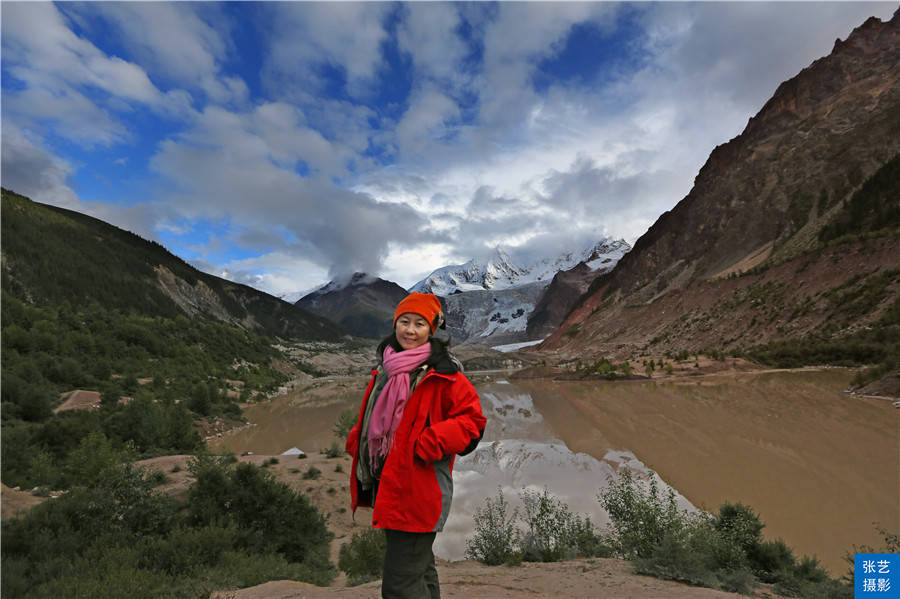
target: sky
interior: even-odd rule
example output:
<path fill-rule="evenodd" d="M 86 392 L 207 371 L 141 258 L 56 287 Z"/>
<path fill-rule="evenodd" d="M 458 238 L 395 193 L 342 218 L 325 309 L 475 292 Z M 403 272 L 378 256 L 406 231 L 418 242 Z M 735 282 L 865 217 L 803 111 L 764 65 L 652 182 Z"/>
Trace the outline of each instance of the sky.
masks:
<path fill-rule="evenodd" d="M 2 186 L 38 201 L 86 213 L 156 241 L 200 269 L 290 299 L 334 279 L 363 271 L 409 287 L 439 267 L 487 257 L 498 245 L 522 262 L 588 246 L 606 236 L 633 242 L 687 194 L 712 149 L 738 135 L 782 82 L 796 75 L 872 15 L 886 21 L 897 8 L 896 2 L 636 2 L 365 3 L 337 2 L 1 2 L 2 29 Z"/>

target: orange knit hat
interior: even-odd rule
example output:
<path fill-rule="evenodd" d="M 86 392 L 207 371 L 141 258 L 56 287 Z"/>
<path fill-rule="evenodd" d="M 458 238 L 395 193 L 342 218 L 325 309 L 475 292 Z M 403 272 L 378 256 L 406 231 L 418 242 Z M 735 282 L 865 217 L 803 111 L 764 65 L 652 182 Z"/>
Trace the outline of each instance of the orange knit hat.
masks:
<path fill-rule="evenodd" d="M 422 316 L 429 324 L 433 335 L 436 329 L 444 324 L 444 317 L 438 297 L 432 294 L 426 293 L 413 292 L 398 303 L 394 313 L 394 320 L 393 325 L 395 329 L 397 320 L 402 315 L 408 313 L 414 313 Z"/>

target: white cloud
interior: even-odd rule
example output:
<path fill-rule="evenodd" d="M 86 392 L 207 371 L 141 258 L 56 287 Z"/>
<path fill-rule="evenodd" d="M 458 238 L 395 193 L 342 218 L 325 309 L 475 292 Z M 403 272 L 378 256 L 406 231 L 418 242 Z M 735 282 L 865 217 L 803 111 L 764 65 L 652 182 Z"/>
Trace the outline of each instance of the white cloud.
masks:
<path fill-rule="evenodd" d="M 345 75 L 347 91 L 356 96 L 365 95 L 372 84 L 383 61 L 381 45 L 388 37 L 382 22 L 392 8 L 390 4 L 369 2 L 312 2 L 308 3 L 291 2 L 266 5 L 270 12 L 271 42 L 270 55 L 264 71 L 270 93 L 278 99 L 295 88 L 305 91 L 318 91 L 326 84 L 318 69 L 325 67 L 337 68 Z"/>
<path fill-rule="evenodd" d="M 533 107 L 539 100 L 533 88 L 531 79 L 539 60 L 557 55 L 575 23 L 602 21 L 616 10 L 615 5 L 603 3 L 577 2 L 573 3 L 499 3 L 497 18 L 485 27 L 483 73 L 479 79 L 478 88 L 480 103 L 480 125 L 496 135 L 503 131 L 516 131 L 516 123 L 524 121 Z"/>
<path fill-rule="evenodd" d="M 295 301 L 300 298 L 295 296 L 304 294 L 321 285 L 323 280 L 328 276 L 328 271 L 317 264 L 301 258 L 294 254 L 280 251 L 266 253 L 254 258 L 233 261 L 219 265 L 201 261 L 194 261 L 195 266 L 209 273 L 268 292 L 272 295 Z"/>
<path fill-rule="evenodd" d="M 228 19 L 218 13 L 215 5 L 174 2 L 103 2 L 89 5 L 74 5 L 69 9 L 80 15 L 88 10 L 92 16 L 102 16 L 111 26 L 110 30 L 136 60 L 146 67 L 155 78 L 185 88 L 202 90 L 216 103 L 244 103 L 248 98 L 249 90 L 241 77 L 221 75 L 221 64 L 225 60 L 229 46 L 228 34 L 230 27 Z M 213 24 L 207 23 L 199 13 L 203 13 Z"/>
<path fill-rule="evenodd" d="M 413 161 L 424 153 L 431 156 L 436 151 L 435 147 L 447 143 L 442 139 L 453 133 L 460 118 L 459 108 L 453 100 L 435 88 L 429 86 L 412 95 L 409 108 L 400 120 L 395 129 L 396 138 L 402 157 Z"/>
<path fill-rule="evenodd" d="M 164 93 L 155 86 L 141 67 L 115 56 L 108 56 L 89 41 L 74 34 L 69 28 L 62 15 L 52 3 L 14 3 L 5 4 L 2 34 L 4 67 L 22 85 L 4 93 L 4 121 L 10 117 L 21 125 L 36 128 L 50 126 L 60 135 L 88 147 L 97 144 L 107 145 L 130 139 L 128 129 L 115 113 L 131 111 L 134 105 L 143 105 L 181 118 L 190 112 L 189 99 L 184 92 L 176 90 Z"/>
<path fill-rule="evenodd" d="M 186 218 L 216 220 L 228 217 L 234 225 L 257 235 L 280 228 L 290 232 L 296 241 L 287 243 L 270 234 L 271 244 L 298 257 L 304 257 L 337 274 L 351 273 L 355 271 L 378 272 L 388 252 L 388 244 L 413 245 L 431 236 L 421 215 L 405 205 L 378 202 L 369 195 L 343 189 L 327 178 L 316 176 L 304 177 L 291 167 L 291 161 L 303 159 L 299 147 L 285 144 L 280 134 L 303 130 L 294 120 L 298 115 L 280 105 L 250 113 L 233 113 L 217 108 L 208 108 L 193 127 L 177 138 L 163 142 L 152 161 L 153 169 L 178 186 L 178 192 L 171 194 L 173 205 Z M 278 113 L 287 120 L 281 120 L 283 131 L 268 126 Z"/>
<path fill-rule="evenodd" d="M 408 54 L 418 72 L 418 77 L 440 80 L 452 89 L 464 85 L 469 78 L 461 71 L 461 64 L 469 52 L 469 48 L 458 34 L 457 29 L 462 22 L 457 5 L 448 3 L 414 3 L 403 4 L 402 19 L 398 25 L 397 39 L 400 49 Z"/>
<path fill-rule="evenodd" d="M 67 27 L 62 16 L 52 3 L 10 3 L 4 7 L 3 36 L 5 59 L 10 65 L 10 70 L 15 77 L 27 83 L 59 89 L 69 85 L 93 86 L 115 96 L 144 103 L 162 103 L 163 96 L 140 67 L 114 56 L 109 57 L 95 47 L 92 43 L 77 36 Z"/>

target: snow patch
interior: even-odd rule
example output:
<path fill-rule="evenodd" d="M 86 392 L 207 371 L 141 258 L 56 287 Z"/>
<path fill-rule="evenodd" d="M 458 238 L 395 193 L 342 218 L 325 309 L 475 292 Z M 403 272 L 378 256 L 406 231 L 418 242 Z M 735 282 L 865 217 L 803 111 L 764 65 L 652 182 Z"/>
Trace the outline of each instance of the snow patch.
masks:
<path fill-rule="evenodd" d="M 523 348 L 537 345 L 543 342 L 545 338 L 541 339 L 517 343 L 508 344 L 493 346 L 492 345 L 491 349 L 505 353 L 509 352 L 516 351 Z"/>

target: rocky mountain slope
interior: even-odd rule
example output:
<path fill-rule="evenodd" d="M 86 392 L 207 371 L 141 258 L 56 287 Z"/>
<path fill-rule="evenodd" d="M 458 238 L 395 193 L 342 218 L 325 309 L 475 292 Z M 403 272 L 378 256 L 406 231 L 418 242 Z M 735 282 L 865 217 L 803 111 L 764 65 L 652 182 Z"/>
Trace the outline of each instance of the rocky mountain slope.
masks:
<path fill-rule="evenodd" d="M 306 295 L 296 302 L 296 306 L 334 321 L 349 333 L 357 336 L 371 338 L 380 338 L 390 332 L 392 324 L 394 307 L 407 295 L 407 291 L 395 283 L 361 273 L 355 273 L 346 281 L 334 281 Z"/>
<path fill-rule="evenodd" d="M 888 23 L 871 18 L 834 46 L 833 51 L 781 85 L 739 136 L 714 150 L 696 178 L 693 189 L 671 212 L 664 213 L 609 274 L 597 278 L 544 348 L 572 354 L 625 354 L 643 351 L 714 348 L 729 349 L 812 338 L 834 342 L 870 330 L 896 330 L 900 288 L 897 266 L 900 262 L 897 155 L 900 150 L 900 10 Z"/>
<path fill-rule="evenodd" d="M 2 291 L 30 303 L 55 304 L 66 302 L 74 307 L 84 307 L 96 303 L 109 310 L 153 316 L 175 317 L 180 314 L 215 320 L 260 334 L 299 339 L 336 339 L 344 333 L 329 321 L 258 290 L 198 271 L 159 245 L 87 215 L 35 202 L 4 188 L 2 194 Z"/>

